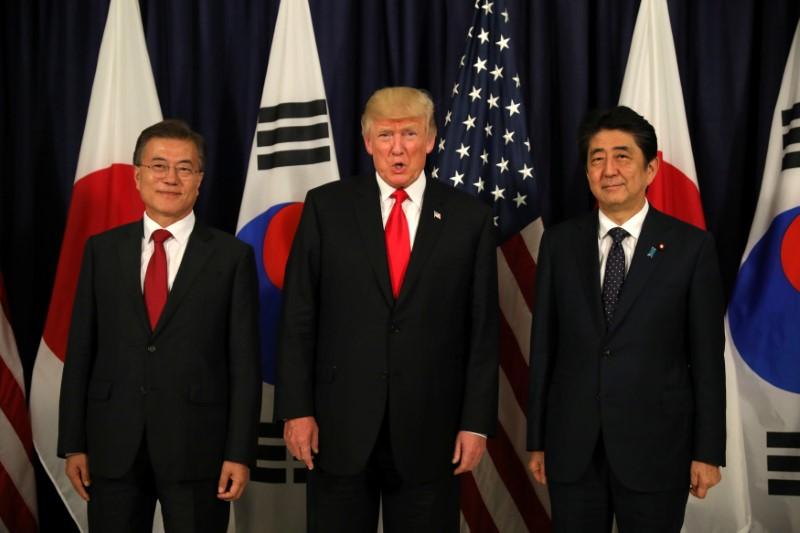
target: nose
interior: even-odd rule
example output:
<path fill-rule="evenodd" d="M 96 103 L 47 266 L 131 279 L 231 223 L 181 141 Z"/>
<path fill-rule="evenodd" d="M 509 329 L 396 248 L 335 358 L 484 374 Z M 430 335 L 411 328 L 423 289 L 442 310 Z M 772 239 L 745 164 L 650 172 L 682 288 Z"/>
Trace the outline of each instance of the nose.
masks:
<path fill-rule="evenodd" d="M 391 153 L 397 155 L 402 154 L 403 150 L 402 140 L 402 136 L 399 134 L 392 136 Z"/>
<path fill-rule="evenodd" d="M 180 182 L 180 179 L 177 173 L 177 167 L 173 165 L 169 165 L 167 171 L 166 175 L 161 180 L 170 184 L 176 184 Z"/>
<path fill-rule="evenodd" d="M 613 157 L 609 157 L 605 159 L 605 164 L 603 170 L 603 174 L 606 176 L 612 176 L 617 173 L 617 169 L 616 162 Z"/>

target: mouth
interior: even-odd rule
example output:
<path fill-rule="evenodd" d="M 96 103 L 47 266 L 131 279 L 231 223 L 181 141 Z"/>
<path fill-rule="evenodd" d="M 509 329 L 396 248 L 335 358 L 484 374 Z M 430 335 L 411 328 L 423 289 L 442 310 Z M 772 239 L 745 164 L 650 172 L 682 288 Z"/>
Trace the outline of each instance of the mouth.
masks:
<path fill-rule="evenodd" d="M 391 168 L 394 173 L 400 173 L 404 172 L 407 167 L 406 163 L 398 162 L 391 165 Z"/>

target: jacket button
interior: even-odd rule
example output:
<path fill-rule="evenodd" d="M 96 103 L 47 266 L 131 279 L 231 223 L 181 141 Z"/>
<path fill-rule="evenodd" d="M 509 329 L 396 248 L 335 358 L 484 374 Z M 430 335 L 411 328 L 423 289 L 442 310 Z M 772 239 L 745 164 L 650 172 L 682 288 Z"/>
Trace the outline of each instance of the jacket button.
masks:
<path fill-rule="evenodd" d="M 602 352 L 602 356 L 606 358 L 608 358 L 612 356 L 612 354 L 611 350 L 606 348 Z"/>
<path fill-rule="evenodd" d="M 400 331 L 396 324 L 392 323 L 390 325 L 390 331 L 393 333 L 399 333 Z"/>
<path fill-rule="evenodd" d="M 146 395 L 148 391 L 147 392 L 147 388 L 143 385 L 141 386 L 140 387 L 140 392 L 142 395 Z"/>
<path fill-rule="evenodd" d="M 147 351 L 151 353 L 155 352 L 156 350 L 156 346 L 154 345 L 148 345 L 146 348 Z"/>

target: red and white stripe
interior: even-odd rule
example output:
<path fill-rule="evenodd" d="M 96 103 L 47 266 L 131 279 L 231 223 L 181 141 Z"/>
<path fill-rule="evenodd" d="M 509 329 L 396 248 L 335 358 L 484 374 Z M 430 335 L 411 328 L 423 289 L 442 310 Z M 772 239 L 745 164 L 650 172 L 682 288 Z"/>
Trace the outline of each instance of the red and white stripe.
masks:
<path fill-rule="evenodd" d="M 9 320 L 8 306 L 2 274 L 0 274 L 0 531 L 10 531 L 24 533 L 37 531 L 37 509 L 35 475 L 32 463 L 33 459 L 33 450 L 30 420 L 26 400 L 22 366 Z"/>
<path fill-rule="evenodd" d="M 647 198 L 657 209 L 705 229 L 705 221 L 691 145 L 675 49 L 666 0 L 642 0 L 638 13 L 619 101 L 621 105 L 629 106 L 643 116 L 654 126 L 658 138 L 660 167 L 655 179 L 648 189 Z"/>
<path fill-rule="evenodd" d="M 87 530 L 86 504 L 75 492 L 65 474 L 63 461 L 56 456 L 59 394 L 75 291 L 85 242 L 92 235 L 142 217 L 143 205 L 134 184 L 134 169 L 131 158 L 135 142 L 141 130 L 161 120 L 162 116 L 146 46 L 138 0 L 112 0 L 101 44 L 61 252 L 44 331 L 34 368 L 31 389 L 31 409 L 34 443 L 43 465 L 80 529 Z"/>
<path fill-rule="evenodd" d="M 497 434 L 487 442 L 488 455 L 472 473 L 464 476 L 461 484 L 462 498 L 462 532 L 489 533 L 545 532 L 550 531 L 549 499 L 545 488 L 535 482 L 527 467 L 529 454 L 526 450 L 526 413 L 528 390 L 529 353 L 535 273 L 539 244 L 543 229 L 541 219 L 537 219 L 498 249 L 498 269 L 501 322 L 499 420 Z"/>

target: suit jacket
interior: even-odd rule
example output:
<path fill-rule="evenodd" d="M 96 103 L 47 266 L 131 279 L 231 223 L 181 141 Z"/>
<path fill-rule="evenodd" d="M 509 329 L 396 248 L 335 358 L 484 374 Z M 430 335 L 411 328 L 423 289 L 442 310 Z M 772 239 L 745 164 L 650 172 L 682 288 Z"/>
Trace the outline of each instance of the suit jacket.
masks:
<path fill-rule="evenodd" d="M 129 470 L 144 437 L 155 473 L 167 479 L 218 478 L 223 459 L 254 465 L 261 392 L 257 319 L 257 286 L 253 249 L 233 237 L 196 222 L 167 301 L 155 330 L 151 331 L 143 299 L 140 279 L 142 220 L 96 235 L 87 241 L 76 294 L 61 389 L 58 452 L 60 456 L 73 452 L 88 452 L 92 474 L 107 477 L 117 477 Z"/>
<path fill-rule="evenodd" d="M 458 430 L 492 434 L 496 421 L 498 374 L 498 308 L 495 243 L 491 212 L 474 198 L 431 179 L 426 183 L 419 223 L 405 279 L 396 302 L 391 292 L 377 182 L 374 175 L 326 184 L 309 192 L 286 269 L 283 317 L 278 349 L 275 418 L 282 419 L 314 415 L 320 428 L 318 463 L 327 471 L 345 476 L 363 470 L 375 443 L 384 417 L 388 419 L 396 468 L 405 479 L 430 480 L 453 468 L 450 462 Z"/>
<path fill-rule="evenodd" d="M 616 476 L 629 488 L 646 491 L 688 487 L 691 459 L 724 466 L 725 452 L 725 407 L 723 297 L 712 235 L 661 213 L 650 206 L 625 280 L 612 324 L 607 331 L 601 306 L 597 211 L 546 230 L 540 245 L 531 351 L 528 450 L 544 450 L 548 479 L 565 482 L 576 481 L 589 465 L 599 435 L 603 438 L 607 459 Z"/>

